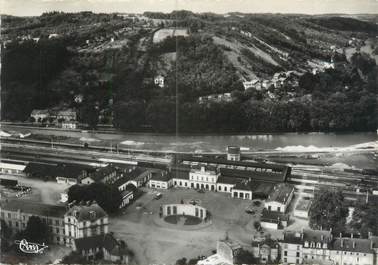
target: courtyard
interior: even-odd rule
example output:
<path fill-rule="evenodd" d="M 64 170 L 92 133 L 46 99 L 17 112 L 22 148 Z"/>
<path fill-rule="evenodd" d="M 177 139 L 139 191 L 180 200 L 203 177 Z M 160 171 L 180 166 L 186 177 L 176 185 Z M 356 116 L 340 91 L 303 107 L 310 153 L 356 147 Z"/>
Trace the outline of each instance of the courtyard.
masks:
<path fill-rule="evenodd" d="M 254 222 L 259 220 L 262 207 L 263 204 L 256 206 L 249 200 L 232 199 L 229 194 L 224 193 L 210 192 L 200 193 L 195 190 L 179 189 L 172 189 L 164 191 L 154 191 L 149 189 L 144 189 L 144 194 L 132 204 L 125 209 L 123 214 L 119 216 L 111 218 L 109 230 L 114 232 L 117 237 L 124 239 L 135 254 L 135 262 L 138 264 L 172 264 L 178 259 L 184 257 L 188 259 L 211 255 L 216 246 L 216 241 L 225 237 L 226 233 L 232 239 L 246 247 L 250 246 L 252 237 L 258 233 L 254 228 Z M 210 212 L 210 220 L 204 225 L 197 226 L 193 225 L 182 226 L 164 222 L 160 220 L 159 209 L 161 205 L 182 202 L 187 203 L 191 201 L 195 201 Z M 244 210 L 254 208 L 254 214 L 249 214 Z M 157 192 L 162 194 L 161 199 L 154 199 Z"/>

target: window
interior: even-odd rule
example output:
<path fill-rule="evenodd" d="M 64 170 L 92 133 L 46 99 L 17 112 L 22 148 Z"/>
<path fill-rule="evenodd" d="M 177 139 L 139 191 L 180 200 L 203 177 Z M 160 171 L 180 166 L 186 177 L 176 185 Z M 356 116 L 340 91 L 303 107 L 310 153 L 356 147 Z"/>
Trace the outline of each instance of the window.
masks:
<path fill-rule="evenodd" d="M 18 222 L 16 220 L 15 225 L 17 228 L 18 226 Z"/>
<path fill-rule="evenodd" d="M 297 249 L 298 250 L 300 250 L 300 246 L 298 244 Z"/>
<path fill-rule="evenodd" d="M 185 182 L 185 187 L 187 187 L 187 182 Z"/>
<path fill-rule="evenodd" d="M 56 224 L 58 227 L 59 223 L 59 220 L 56 220 L 55 222 L 55 226 Z"/>
<path fill-rule="evenodd" d="M 227 187 L 225 186 L 224 186 L 224 191 L 228 192 L 227 191 Z"/>
<path fill-rule="evenodd" d="M 4 212 L 1 212 L 1 216 L 3 219 L 5 215 Z"/>
<path fill-rule="evenodd" d="M 298 252 L 296 252 L 296 257 L 300 257 L 300 253 Z"/>
<path fill-rule="evenodd" d="M 284 251 L 284 256 L 287 256 L 287 251 Z"/>
<path fill-rule="evenodd" d="M 56 233 L 59 234 L 60 233 L 60 229 L 58 228 L 56 228 Z"/>
<path fill-rule="evenodd" d="M 284 262 L 286 263 L 287 262 L 287 258 L 284 258 Z"/>
<path fill-rule="evenodd" d="M 11 218 L 11 213 L 8 213 L 8 218 Z"/>
<path fill-rule="evenodd" d="M 280 212 L 281 211 L 281 207 L 277 207 L 277 211 Z"/>
<path fill-rule="evenodd" d="M 296 264 L 299 264 L 300 263 L 299 259 L 296 259 Z"/>

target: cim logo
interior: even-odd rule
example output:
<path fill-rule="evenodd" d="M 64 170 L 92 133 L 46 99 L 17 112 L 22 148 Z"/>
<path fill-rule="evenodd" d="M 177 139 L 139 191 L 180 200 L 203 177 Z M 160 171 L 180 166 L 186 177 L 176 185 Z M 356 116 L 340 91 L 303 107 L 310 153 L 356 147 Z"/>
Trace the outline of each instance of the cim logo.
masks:
<path fill-rule="evenodd" d="M 44 242 L 42 245 L 40 244 L 28 242 L 26 239 L 22 239 L 21 241 L 17 240 L 14 242 L 19 245 L 19 248 L 22 252 L 30 254 L 42 254 L 44 250 L 45 249 L 49 247 L 44 244 Z"/>

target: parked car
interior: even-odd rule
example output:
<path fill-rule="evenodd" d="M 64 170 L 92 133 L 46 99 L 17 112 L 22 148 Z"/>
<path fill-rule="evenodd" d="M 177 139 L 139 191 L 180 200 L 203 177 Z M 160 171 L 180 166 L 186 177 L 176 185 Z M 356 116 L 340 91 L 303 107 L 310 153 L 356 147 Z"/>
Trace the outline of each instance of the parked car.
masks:
<path fill-rule="evenodd" d="M 154 198 L 156 200 L 158 200 L 162 198 L 162 194 L 161 193 L 157 193 Z"/>
<path fill-rule="evenodd" d="M 201 193 L 205 193 L 205 190 L 203 189 L 199 189 L 198 192 Z"/>

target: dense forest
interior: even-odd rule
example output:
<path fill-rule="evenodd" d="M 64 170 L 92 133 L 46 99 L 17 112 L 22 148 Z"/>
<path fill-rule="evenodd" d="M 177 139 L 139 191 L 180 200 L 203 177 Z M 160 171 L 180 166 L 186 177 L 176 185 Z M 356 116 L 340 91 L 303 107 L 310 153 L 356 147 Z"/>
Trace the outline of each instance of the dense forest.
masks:
<path fill-rule="evenodd" d="M 3 49 L 1 75 L 1 120 L 27 121 L 32 110 L 61 106 L 77 108 L 80 121 L 94 127 L 99 123 L 112 124 L 116 127 L 127 131 L 183 132 L 322 131 L 356 131 L 376 130 L 378 123 L 377 117 L 378 67 L 371 55 L 358 50 L 348 59 L 343 55 L 334 56 L 334 67 L 314 74 L 307 70 L 298 80 L 299 86 L 285 85 L 279 88 L 271 86 L 266 90 L 244 89 L 238 65 L 247 65 L 251 71 L 270 77 L 276 72 L 291 70 L 296 65 L 300 66 L 313 57 L 319 60 L 330 57 L 331 51 L 319 49 L 305 53 L 312 44 L 307 38 L 316 36 L 316 30 L 325 32 L 322 43 L 333 41 L 341 30 L 340 38 L 347 40 L 349 36 L 363 36 L 357 34 L 376 34 L 378 30 L 373 24 L 354 19 L 310 17 L 290 19 L 286 26 L 282 28 L 282 15 L 270 20 L 261 15 L 242 18 L 243 24 L 251 33 L 254 25 L 262 25 L 263 30 L 253 32 L 260 40 L 253 42 L 229 30 L 238 20 L 232 16 L 230 22 L 221 16 L 206 14 L 196 15 L 190 12 L 182 11 L 170 14 L 148 13 L 144 15 L 157 19 L 174 19 L 179 26 L 187 26 L 190 30 L 190 37 L 168 37 L 158 43 L 151 42 L 152 33 L 165 25 L 160 24 L 155 27 L 136 24 L 143 22 L 122 21 L 119 16 L 88 13 L 71 14 L 57 13 L 46 14 L 29 22 L 15 18 L 6 18 L 6 32 L 16 35 L 15 31 L 34 34 L 47 25 L 51 26 L 58 21 L 63 25 L 69 25 L 72 32 L 59 38 L 42 38 L 38 41 L 12 41 Z M 109 42 L 110 37 L 120 41 L 126 40 L 121 48 L 109 48 L 97 52 L 86 43 L 105 40 Z M 231 92 L 232 100 L 200 102 L 198 97 Z M 80 33 L 72 29 L 72 23 L 78 19 L 97 26 L 86 26 L 88 30 Z M 214 34 L 232 43 L 240 43 L 237 49 L 232 49 L 213 40 Z M 120 28 L 120 23 L 125 23 L 130 29 L 126 36 L 109 35 L 109 31 L 117 32 Z M 164 88 L 154 84 L 153 79 L 158 74 L 165 75 Z M 285 51 L 291 59 L 286 61 L 278 55 Z M 301 30 L 311 22 L 312 32 L 306 32 Z M 273 37 L 273 31 L 280 30 L 284 37 Z M 270 55 L 272 59 L 266 60 L 256 50 Z M 281 49 L 278 53 L 261 40 Z M 240 52 L 235 61 L 231 60 L 236 52 Z M 296 31 L 296 23 L 301 24 L 301 29 Z M 267 96 L 274 93 L 274 98 Z M 272 64 L 274 60 L 279 64 Z"/>

